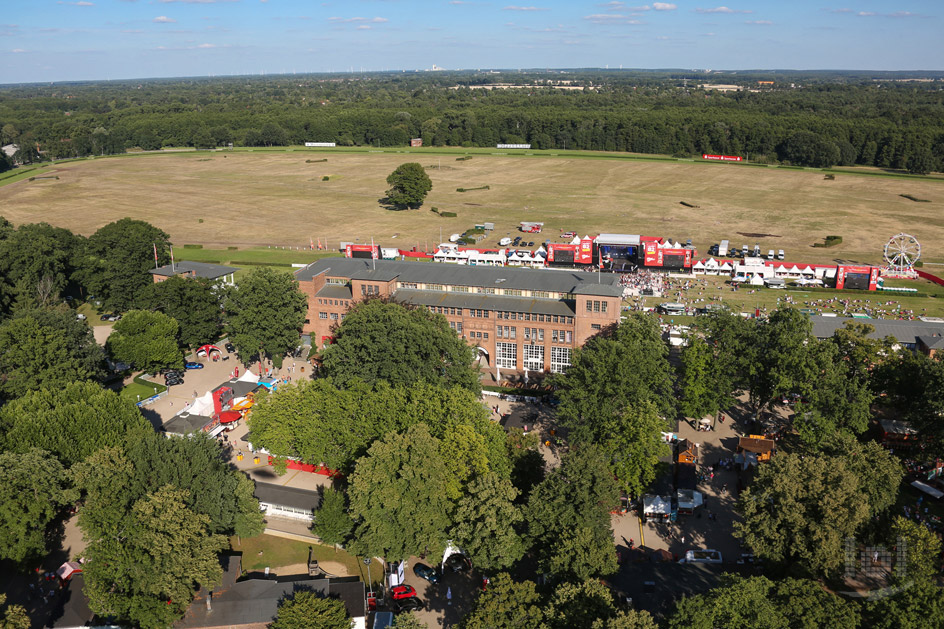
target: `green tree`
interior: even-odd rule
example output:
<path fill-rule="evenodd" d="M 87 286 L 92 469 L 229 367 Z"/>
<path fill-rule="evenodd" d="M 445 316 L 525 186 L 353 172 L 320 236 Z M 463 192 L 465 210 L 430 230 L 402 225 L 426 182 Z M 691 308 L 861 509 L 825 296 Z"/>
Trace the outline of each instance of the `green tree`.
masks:
<path fill-rule="evenodd" d="M 886 401 L 901 414 L 903 418 L 912 422 L 919 432 L 920 436 L 928 440 L 929 451 L 940 455 L 944 450 L 944 401 L 944 363 L 938 357 L 932 358 L 918 352 L 898 352 L 896 356 L 882 364 L 875 378 L 877 389 L 887 394 Z"/>
<path fill-rule="evenodd" d="M 900 539 L 905 542 L 907 550 L 907 562 L 904 573 L 899 576 L 906 583 L 913 581 L 921 583 L 933 582 L 939 573 L 939 558 L 941 554 L 942 543 L 940 538 L 925 526 L 914 521 L 898 515 L 893 521 L 891 529 L 892 544 L 896 546 L 900 544 Z"/>
<path fill-rule="evenodd" d="M 488 571 L 499 569 L 506 569 L 523 556 L 525 549 L 524 544 L 516 529 L 524 517 L 514 503 L 518 492 L 509 480 L 491 472 L 477 478 L 470 483 L 463 497 L 459 499 L 454 519 L 453 538 L 470 556 L 478 569 Z"/>
<path fill-rule="evenodd" d="M 4 449 L 23 453 L 34 447 L 48 451 L 69 468 L 103 447 L 120 446 L 127 439 L 136 439 L 154 430 L 133 402 L 93 383 L 77 382 L 66 385 L 44 388 L 24 395 L 0 408 L 0 444 Z"/>
<path fill-rule="evenodd" d="M 27 612 L 23 606 L 14 604 L 6 605 L 6 594 L 0 594 L 0 629 L 29 629 L 31 625 L 31 621 Z"/>
<path fill-rule="evenodd" d="M 291 275 L 264 267 L 257 267 L 241 278 L 237 286 L 231 291 L 227 300 L 227 318 L 232 333 L 230 337 L 242 357 L 257 355 L 261 366 L 267 354 L 280 366 L 282 357 L 288 350 L 296 347 L 307 308 L 306 296 L 298 290 L 297 283 Z"/>
<path fill-rule="evenodd" d="M 180 325 L 179 338 L 184 346 L 195 347 L 215 340 L 219 335 L 222 326 L 221 291 L 215 290 L 207 279 L 199 278 L 187 278 L 176 276 L 163 281 L 149 285 L 142 295 L 142 308 L 148 310 L 157 310 L 175 319 Z"/>
<path fill-rule="evenodd" d="M 781 454 L 760 468 L 753 484 L 741 494 L 737 506 L 744 520 L 735 523 L 735 532 L 759 557 L 778 562 L 794 562 L 817 574 L 832 574 L 842 563 L 844 539 L 852 536 L 869 517 L 870 507 L 855 473 L 841 457 L 803 456 L 792 454 Z"/>
<path fill-rule="evenodd" d="M 920 147 L 907 159 L 907 169 L 910 174 L 928 175 L 934 168 L 935 162 L 933 154 L 927 147 Z"/>
<path fill-rule="evenodd" d="M 137 306 L 145 290 L 154 281 L 148 271 L 156 264 L 169 264 L 169 236 L 161 230 L 143 221 L 125 218 L 104 226 L 89 237 L 86 249 L 78 274 L 88 291 L 101 299 L 106 307 L 117 310 L 126 311 Z M 158 258 L 155 262 L 155 247 Z"/>
<path fill-rule="evenodd" d="M 345 388 L 355 377 L 369 384 L 382 380 L 394 386 L 407 386 L 421 381 L 461 386 L 475 392 L 479 392 L 478 370 L 474 367 L 475 351 L 449 328 L 445 318 L 424 308 L 409 308 L 399 304 L 373 299 L 356 304 L 349 312 L 334 334 L 334 342 L 323 351 L 323 373 Z"/>
<path fill-rule="evenodd" d="M 627 610 L 618 612 L 615 616 L 604 619 L 599 619 L 592 624 L 592 629 L 658 629 L 659 626 L 651 615 L 645 610 Z"/>
<path fill-rule="evenodd" d="M 165 368 L 182 368 L 184 362 L 177 338 L 179 326 L 176 320 L 169 316 L 160 312 L 140 310 L 131 310 L 116 323 L 107 342 L 107 349 L 115 361 L 125 362 L 149 373 L 156 373 Z"/>
<path fill-rule="evenodd" d="M 944 617 L 944 591 L 937 584 L 928 582 L 919 582 L 899 593 L 868 603 L 863 615 L 865 620 L 863 625 L 872 629 L 940 629 L 940 619 Z"/>
<path fill-rule="evenodd" d="M 22 454 L 7 452 L 0 453 L 0 558 L 11 560 L 21 565 L 41 559 L 47 551 L 47 528 L 64 506 L 77 500 L 78 494 L 71 489 L 62 465 L 45 451 L 32 449 Z"/>
<path fill-rule="evenodd" d="M 565 456 L 560 467 L 550 472 L 545 480 L 536 486 L 529 497 L 524 513 L 528 529 L 527 535 L 541 569 L 562 577 L 572 576 L 577 570 L 584 574 L 608 574 L 615 571 L 615 552 L 610 525 L 610 511 L 616 507 L 619 490 L 605 454 L 595 446 L 583 446 Z M 576 537 L 571 537 L 577 529 L 589 529 Z M 568 560 L 580 563 L 572 567 L 566 565 Z M 613 554 L 612 561 L 608 559 L 607 551 Z"/>
<path fill-rule="evenodd" d="M 899 459 L 878 443 L 872 440 L 861 442 L 846 434 L 838 433 L 825 441 L 822 449 L 822 453 L 842 460 L 859 481 L 861 492 L 869 508 L 870 516 L 877 516 L 896 503 L 901 482 L 904 477 L 904 470 Z"/>
<path fill-rule="evenodd" d="M 503 572 L 492 578 L 486 590 L 477 596 L 474 607 L 462 622 L 463 629 L 541 629 L 543 626 L 541 610 L 538 606 L 540 598 L 532 581 L 515 582 L 509 574 Z"/>
<path fill-rule="evenodd" d="M 0 324 L 0 398 L 11 399 L 45 387 L 63 386 L 76 381 L 90 380 L 100 373 L 91 367 L 86 347 L 74 345 L 68 334 L 63 330 L 43 325 L 31 315 L 7 320 Z"/>
<path fill-rule="evenodd" d="M 817 581 L 789 578 L 775 582 L 763 576 L 745 578 L 729 575 L 724 585 L 713 589 L 707 593 L 683 598 L 669 620 L 669 629 L 712 629 L 716 627 L 743 627 L 749 629 L 775 629 L 779 628 L 816 629 L 827 627 L 839 629 L 854 629 L 859 626 L 859 614 L 856 606 L 827 591 Z"/>
<path fill-rule="evenodd" d="M 85 585 L 84 592 L 89 600 L 89 607 L 100 616 L 112 616 L 146 629 L 167 627 L 182 616 L 192 601 L 195 591 L 201 587 L 211 588 L 219 583 L 223 573 L 216 554 L 228 546 L 226 537 L 208 533 L 210 517 L 187 508 L 187 492 L 170 486 L 166 486 L 136 501 L 121 526 L 102 537 L 90 540 L 86 550 Z"/>
<path fill-rule="evenodd" d="M 651 401 L 663 416 L 674 416 L 673 370 L 667 360 L 668 350 L 655 319 L 640 313 L 633 313 L 614 330 L 591 337 L 582 349 L 576 349 L 568 372 L 552 377 L 552 384 L 557 388 L 560 401 L 559 414 L 561 422 L 571 430 L 571 438 L 581 442 L 599 443 L 610 436 L 612 423 L 622 416 L 627 409 L 638 407 L 645 401 Z"/>
<path fill-rule="evenodd" d="M 716 371 L 711 349 L 706 341 L 697 335 L 688 339 L 688 345 L 681 351 L 681 365 L 679 382 L 680 394 L 679 410 L 685 417 L 698 419 L 707 415 L 714 415 L 720 408 L 719 390 L 713 376 Z"/>
<path fill-rule="evenodd" d="M 358 554 L 381 557 L 392 561 L 427 552 L 435 553 L 444 549 L 445 535 L 450 525 L 449 515 L 452 506 L 441 490 L 447 479 L 446 467 L 439 453 L 439 440 L 433 437 L 424 424 L 417 424 L 402 434 L 389 434 L 384 440 L 375 442 L 358 462 L 351 477 L 349 491 L 350 511 L 355 523 L 353 550 Z"/>
<path fill-rule="evenodd" d="M 596 627 L 605 625 L 598 624 L 616 616 L 617 612 L 611 592 L 608 587 L 598 580 L 590 579 L 577 582 L 564 583 L 556 587 L 552 597 L 545 608 L 545 617 L 548 629 L 568 629 L 576 627 Z"/>
<path fill-rule="evenodd" d="M 276 618 L 269 626 L 270 629 L 351 629 L 351 620 L 344 604 L 340 599 L 324 597 L 310 590 L 298 590 L 291 596 L 280 601 Z"/>
<path fill-rule="evenodd" d="M 319 507 L 316 511 L 312 528 L 312 532 L 325 543 L 336 547 L 344 545 L 351 533 L 353 522 L 347 511 L 345 503 L 345 496 L 343 492 L 332 488 L 325 488 L 322 494 Z"/>
<path fill-rule="evenodd" d="M 44 305 L 54 302 L 67 286 L 74 271 L 80 249 L 83 245 L 82 239 L 65 229 L 54 227 L 46 223 L 22 225 L 0 239 L 0 281 L 8 285 L 8 291 L 17 288 L 25 292 Z"/>
<path fill-rule="evenodd" d="M 396 615 L 392 627 L 395 629 L 429 629 L 428 624 L 422 621 L 416 616 L 414 612 L 410 611 L 411 612 L 403 612 Z"/>
<path fill-rule="evenodd" d="M 386 181 L 391 187 L 386 193 L 388 202 L 395 207 L 402 208 L 416 209 L 421 206 L 427 194 L 432 188 L 432 183 L 424 168 L 418 163 L 403 163 L 389 175 Z"/>
<path fill-rule="evenodd" d="M 659 416 L 653 404 L 647 401 L 637 407 L 624 411 L 624 415 L 611 424 L 613 432 L 601 442 L 604 450 L 610 454 L 610 465 L 620 487 L 631 495 L 638 496 L 655 480 L 657 467 L 660 457 L 671 455 L 671 449 L 662 438 L 661 433 L 667 429 L 667 422 Z"/>

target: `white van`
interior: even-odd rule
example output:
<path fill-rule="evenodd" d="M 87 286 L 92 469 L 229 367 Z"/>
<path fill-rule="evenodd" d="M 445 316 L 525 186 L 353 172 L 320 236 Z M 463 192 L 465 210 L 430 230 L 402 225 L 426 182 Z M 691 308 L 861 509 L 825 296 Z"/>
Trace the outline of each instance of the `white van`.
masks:
<path fill-rule="evenodd" d="M 772 249 L 771 248 L 768 252 L 767 256 L 768 260 L 774 260 L 775 258 L 775 251 Z"/>
<path fill-rule="evenodd" d="M 499 241 L 499 245 L 503 247 L 510 245 L 512 241 L 512 239 L 508 237 L 504 237 Z"/>
<path fill-rule="evenodd" d="M 783 260 L 785 259 L 785 254 L 783 249 L 778 250 L 777 259 L 782 261 Z"/>

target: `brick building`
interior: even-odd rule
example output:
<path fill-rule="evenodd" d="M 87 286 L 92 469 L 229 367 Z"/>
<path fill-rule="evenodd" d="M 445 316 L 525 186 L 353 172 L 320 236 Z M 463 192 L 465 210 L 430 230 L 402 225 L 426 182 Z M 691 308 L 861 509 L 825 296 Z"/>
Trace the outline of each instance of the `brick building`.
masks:
<path fill-rule="evenodd" d="M 378 261 L 352 258 L 325 258 L 295 272 L 301 290 L 308 296 L 308 312 L 303 332 L 312 336 L 312 345 L 319 348 L 330 341 L 333 327 L 340 322 L 351 305 L 358 300 L 375 296 L 389 298 L 400 303 L 422 306 L 445 316 L 451 328 L 479 350 L 480 359 L 489 367 L 515 371 L 559 372 L 569 366 L 573 348 L 581 346 L 588 338 L 603 328 L 619 322 L 622 291 L 616 275 L 573 271 L 534 270 L 503 267 L 456 266 L 432 263 Z"/>
<path fill-rule="evenodd" d="M 190 278 L 203 278 L 217 284 L 234 285 L 234 277 L 239 268 L 215 264 L 190 261 L 181 261 L 156 268 L 149 271 L 152 275 L 155 283 L 163 282 L 171 277 L 178 276 Z"/>

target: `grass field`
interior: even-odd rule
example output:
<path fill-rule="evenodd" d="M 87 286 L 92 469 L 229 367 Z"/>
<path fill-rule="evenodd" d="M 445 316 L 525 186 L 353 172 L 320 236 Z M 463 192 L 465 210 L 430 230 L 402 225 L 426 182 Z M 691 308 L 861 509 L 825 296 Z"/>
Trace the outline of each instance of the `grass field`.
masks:
<path fill-rule="evenodd" d="M 344 565 L 351 575 L 359 575 L 366 584 L 367 580 L 366 567 L 358 558 L 345 551 L 319 544 L 291 540 L 271 535 L 264 534 L 252 538 L 240 539 L 233 537 L 230 541 L 232 550 L 242 552 L 242 568 L 244 572 L 263 571 L 266 567 L 275 568 L 307 563 L 309 555 L 309 547 L 312 551 L 312 556 L 320 562 L 336 562 Z M 379 583 L 382 576 L 382 570 L 373 570 L 371 576 L 375 583 Z"/>
<path fill-rule="evenodd" d="M 45 221 L 85 234 L 123 216 L 147 220 L 168 232 L 177 246 L 190 243 L 216 248 L 307 247 L 310 239 L 326 241 L 334 249 L 341 240 L 377 242 L 387 246 L 431 248 L 451 234 L 488 220 L 496 223 L 496 231 L 484 244 L 494 244 L 524 220 L 545 221 L 545 231 L 534 239 L 559 240 L 560 231 L 636 233 L 693 240 L 700 251 L 725 237 L 735 246 L 759 244 L 762 249 L 785 249 L 788 261 L 807 262 L 833 261 L 879 262 L 884 241 L 901 230 L 915 235 L 923 244 L 925 261 L 944 261 L 944 179 L 888 176 L 876 170 L 836 171 L 835 180 L 825 180 L 823 171 L 695 162 L 661 157 L 551 151 L 512 155 L 489 149 L 376 150 L 340 149 L 319 152 L 283 149 L 224 152 L 183 152 L 134 155 L 69 162 L 43 168 L 36 174 L 59 175 L 60 179 L 19 180 L 0 187 L 0 213 L 15 223 Z M 434 186 L 422 210 L 395 212 L 379 204 L 387 185 L 384 179 L 397 165 L 414 160 L 428 167 Z M 828 234 L 843 235 L 844 243 L 829 249 L 811 247 Z M 428 210 L 432 206 L 459 214 L 457 218 L 442 218 Z M 198 250 L 174 250 L 190 259 L 197 259 Z M 491 189 L 459 193 L 455 190 L 486 185 Z M 906 193 L 931 202 L 917 203 L 898 195 Z M 307 261 L 306 257 L 286 254 L 286 262 Z M 465 153 L 474 156 L 469 161 L 454 160 Z M 306 159 L 324 159 L 328 162 L 306 163 Z M 685 208 L 682 201 L 699 207 Z"/>

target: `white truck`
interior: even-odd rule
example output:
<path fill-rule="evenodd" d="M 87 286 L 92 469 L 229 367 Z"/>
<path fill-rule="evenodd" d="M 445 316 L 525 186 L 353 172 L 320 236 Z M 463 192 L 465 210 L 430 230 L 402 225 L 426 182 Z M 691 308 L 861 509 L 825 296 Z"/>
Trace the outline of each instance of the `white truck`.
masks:
<path fill-rule="evenodd" d="M 723 257 L 727 256 L 729 247 L 729 240 L 722 240 L 719 245 L 717 254 L 719 257 Z"/>

